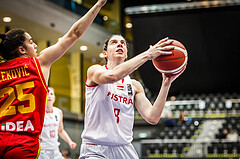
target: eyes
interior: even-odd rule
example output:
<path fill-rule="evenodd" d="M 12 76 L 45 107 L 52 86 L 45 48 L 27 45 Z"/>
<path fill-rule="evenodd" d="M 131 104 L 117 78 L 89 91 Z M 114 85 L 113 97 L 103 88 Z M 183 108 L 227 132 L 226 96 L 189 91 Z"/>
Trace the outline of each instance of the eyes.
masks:
<path fill-rule="evenodd" d="M 30 39 L 29 42 L 30 44 L 34 44 L 34 43 L 32 39 Z"/>
<path fill-rule="evenodd" d="M 29 44 L 35 44 L 32 38 L 31 38 L 27 40 Z"/>
<path fill-rule="evenodd" d="M 111 40 L 109 43 L 113 45 L 116 44 L 118 44 L 119 41 L 117 40 Z M 127 46 L 126 45 L 126 41 L 124 40 L 120 40 L 120 44 Z"/>
<path fill-rule="evenodd" d="M 53 92 L 49 92 L 49 95 L 54 95 L 54 93 Z"/>

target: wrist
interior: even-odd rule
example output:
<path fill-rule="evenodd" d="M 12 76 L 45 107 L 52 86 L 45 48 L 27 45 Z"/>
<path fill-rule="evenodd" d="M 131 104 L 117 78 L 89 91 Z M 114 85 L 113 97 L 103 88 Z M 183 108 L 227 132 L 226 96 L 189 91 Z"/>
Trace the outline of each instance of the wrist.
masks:
<path fill-rule="evenodd" d="M 146 51 L 141 54 L 143 59 L 150 60 L 152 60 L 152 58 L 148 51 Z"/>
<path fill-rule="evenodd" d="M 167 78 L 166 78 L 164 79 L 163 79 L 162 84 L 163 85 L 161 86 L 170 87 L 172 82 Z"/>
<path fill-rule="evenodd" d="M 102 6 L 98 1 L 95 5 L 96 7 L 101 8 Z"/>
<path fill-rule="evenodd" d="M 98 0 L 98 1 L 95 5 L 100 8 L 104 6 L 105 3 L 102 2 Z"/>

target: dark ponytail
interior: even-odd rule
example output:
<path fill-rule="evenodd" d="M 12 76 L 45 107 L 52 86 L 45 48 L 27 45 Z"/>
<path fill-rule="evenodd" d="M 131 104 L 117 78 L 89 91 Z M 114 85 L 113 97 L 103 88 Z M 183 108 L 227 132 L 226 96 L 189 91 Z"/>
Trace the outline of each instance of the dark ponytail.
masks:
<path fill-rule="evenodd" d="M 7 34 L 0 34 L 0 39 L 1 37 L 2 41 L 5 39 L 6 35 Z"/>
<path fill-rule="evenodd" d="M 0 44 L 0 63 L 5 62 L 4 58 L 2 56 L 1 52 L 4 52 L 3 49 L 4 51 L 4 48 L 2 44 L 6 36 L 6 34 L 0 34 L 1 43 Z"/>
<path fill-rule="evenodd" d="M 13 29 L 4 34 L 0 34 L 0 37 L 2 40 L 0 44 L 0 56 L 5 60 L 10 60 L 19 57 L 20 55 L 18 51 L 19 46 L 21 46 L 25 47 L 24 42 L 26 40 L 25 33 L 26 33 L 25 30 L 21 29 Z"/>

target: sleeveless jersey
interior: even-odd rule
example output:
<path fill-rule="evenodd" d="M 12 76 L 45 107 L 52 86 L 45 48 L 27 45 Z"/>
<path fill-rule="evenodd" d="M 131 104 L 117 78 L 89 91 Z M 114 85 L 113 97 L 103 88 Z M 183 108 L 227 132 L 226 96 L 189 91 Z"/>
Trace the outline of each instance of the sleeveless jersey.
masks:
<path fill-rule="evenodd" d="M 84 129 L 82 135 L 82 139 L 83 143 L 97 144 L 104 145 L 123 145 L 131 143 L 133 134 L 134 112 L 134 95 L 135 95 L 130 77 L 126 75 L 126 77 L 119 81 L 114 83 L 103 84 L 94 86 L 86 86 L 86 99 L 85 112 Z"/>
<path fill-rule="evenodd" d="M 43 149 L 56 149 L 61 144 L 58 141 L 58 131 L 59 125 L 61 118 L 61 110 L 59 108 L 53 107 L 53 112 L 51 113 L 45 113 L 44 123 L 43 125 L 43 129 L 41 135 L 41 142 L 40 142 L 42 150 Z"/>
<path fill-rule="evenodd" d="M 17 58 L 5 63 L 0 63 L 0 132 L 12 132 L 24 134 L 36 134 L 40 135 L 44 119 L 45 109 L 47 99 L 48 89 L 45 82 L 38 59 L 34 57 L 30 58 Z"/>

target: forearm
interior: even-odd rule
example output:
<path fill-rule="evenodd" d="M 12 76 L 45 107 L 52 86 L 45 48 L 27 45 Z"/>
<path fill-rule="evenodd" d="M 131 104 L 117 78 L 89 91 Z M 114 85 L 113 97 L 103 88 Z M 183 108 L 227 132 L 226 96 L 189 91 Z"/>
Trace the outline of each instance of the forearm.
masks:
<path fill-rule="evenodd" d="M 163 82 L 159 93 L 156 100 L 155 101 L 151 110 L 150 113 L 151 120 L 153 124 L 157 124 L 161 116 L 163 109 L 165 105 L 168 94 L 171 84 L 170 82 Z"/>
<path fill-rule="evenodd" d="M 152 120 L 156 123 L 158 122 L 161 116 L 168 94 L 170 88 L 173 81 L 181 75 L 184 71 L 186 67 L 187 66 L 185 66 L 182 71 L 177 74 L 171 76 L 167 76 L 164 74 L 162 74 L 163 79 L 162 81 L 162 85 L 160 91 L 156 100 L 150 112 L 150 116 Z"/>
<path fill-rule="evenodd" d="M 79 38 L 86 30 L 93 21 L 99 12 L 102 6 L 97 2 L 83 17 L 76 22 L 74 24 L 70 30 L 70 33 L 75 35 Z"/>
<path fill-rule="evenodd" d="M 112 70 L 114 74 L 115 75 L 117 76 L 116 79 L 117 77 L 116 81 L 117 81 L 130 74 L 136 70 L 147 61 L 150 59 L 149 54 L 148 56 L 147 52 L 144 52 L 125 62 L 124 62 L 117 66 Z"/>
<path fill-rule="evenodd" d="M 65 130 L 61 130 L 63 131 L 59 132 L 59 136 L 66 142 L 69 144 L 69 143 L 73 141 L 71 139 Z"/>

